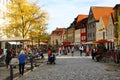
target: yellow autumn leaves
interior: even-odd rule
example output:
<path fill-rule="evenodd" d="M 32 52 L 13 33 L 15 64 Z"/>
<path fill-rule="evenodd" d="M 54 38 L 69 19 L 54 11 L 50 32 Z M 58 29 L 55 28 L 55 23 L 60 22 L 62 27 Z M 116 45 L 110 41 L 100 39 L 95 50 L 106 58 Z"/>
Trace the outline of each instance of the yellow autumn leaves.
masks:
<path fill-rule="evenodd" d="M 4 28 L 3 30 L 5 31 L 3 31 L 6 36 L 9 37 L 18 37 L 29 38 L 30 36 L 35 37 L 40 37 L 38 36 L 42 34 L 40 33 L 44 33 L 47 28 L 46 25 L 47 25 L 47 21 L 49 17 L 47 11 L 40 9 L 42 8 L 35 3 L 36 2 L 32 2 L 29 0 L 11 0 L 7 3 L 6 8 L 5 17 L 4 17 L 6 21 L 6 24 L 4 24 Z"/>

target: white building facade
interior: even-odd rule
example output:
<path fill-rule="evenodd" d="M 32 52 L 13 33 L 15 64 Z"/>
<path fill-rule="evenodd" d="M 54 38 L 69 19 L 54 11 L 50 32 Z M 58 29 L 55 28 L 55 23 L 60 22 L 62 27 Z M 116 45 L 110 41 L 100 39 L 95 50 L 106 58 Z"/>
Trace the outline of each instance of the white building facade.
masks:
<path fill-rule="evenodd" d="M 96 29 L 96 36 L 97 34 L 96 38 L 97 42 L 99 40 L 106 39 L 106 31 L 103 19 L 103 17 L 100 17 L 99 23 Z"/>
<path fill-rule="evenodd" d="M 112 16 L 110 14 L 109 18 L 108 23 L 106 30 L 106 39 L 112 42 L 110 43 L 109 44 L 109 48 L 108 46 L 109 50 L 110 50 L 114 48 L 114 46 L 118 45 L 113 43 L 115 39 L 114 34 L 114 30 L 115 26 L 114 25 Z"/>
<path fill-rule="evenodd" d="M 73 44 L 80 44 L 80 39 L 81 41 L 80 36 L 80 29 L 76 29 L 78 30 L 75 30 L 75 43 Z"/>

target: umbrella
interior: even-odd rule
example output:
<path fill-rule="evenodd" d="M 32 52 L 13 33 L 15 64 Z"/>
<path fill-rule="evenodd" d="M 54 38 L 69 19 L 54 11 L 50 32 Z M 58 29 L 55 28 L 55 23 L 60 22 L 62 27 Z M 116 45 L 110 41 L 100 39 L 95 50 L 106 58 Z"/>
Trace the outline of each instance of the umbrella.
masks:
<path fill-rule="evenodd" d="M 68 46 L 71 45 L 71 42 L 62 42 L 63 47 L 64 46 Z"/>
<path fill-rule="evenodd" d="M 99 43 L 110 43 L 112 41 L 104 40 L 106 39 L 102 39 L 94 42 Z"/>

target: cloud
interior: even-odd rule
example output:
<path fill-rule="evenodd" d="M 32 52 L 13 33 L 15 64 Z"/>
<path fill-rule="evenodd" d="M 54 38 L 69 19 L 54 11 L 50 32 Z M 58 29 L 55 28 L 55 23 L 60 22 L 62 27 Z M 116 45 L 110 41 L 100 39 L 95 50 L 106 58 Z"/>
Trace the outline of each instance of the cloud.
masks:
<path fill-rule="evenodd" d="M 101 6 L 99 5 L 104 6 L 109 6 L 114 7 L 115 5 L 120 3 L 120 0 L 101 0 L 97 5 Z"/>
<path fill-rule="evenodd" d="M 69 25 L 73 22 L 74 18 L 76 18 L 78 14 L 88 14 L 89 12 L 90 6 L 109 6 L 114 7 L 118 2 L 119 4 L 120 0 L 41 0 L 41 5 L 45 4 L 44 5 L 43 9 L 44 8 L 45 9 L 49 12 L 50 16 L 51 17 L 49 22 L 48 23 L 48 30 L 46 30 L 50 33 L 52 30 L 56 29 L 56 27 L 67 27 L 65 28 L 69 27 Z"/>

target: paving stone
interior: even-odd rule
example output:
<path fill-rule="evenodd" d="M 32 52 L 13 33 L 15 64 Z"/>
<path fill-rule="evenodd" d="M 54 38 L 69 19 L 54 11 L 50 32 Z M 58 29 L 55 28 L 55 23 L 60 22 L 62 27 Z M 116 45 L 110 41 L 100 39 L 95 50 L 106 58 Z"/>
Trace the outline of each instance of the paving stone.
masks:
<path fill-rule="evenodd" d="M 90 56 L 79 56 L 79 52 L 77 52 L 75 53 L 77 54 L 72 57 L 70 53 L 68 56 L 57 56 L 56 65 L 49 65 L 45 64 L 45 65 L 39 67 L 33 71 L 23 76 L 16 80 L 120 80 L 120 75 L 119 77 L 120 72 L 118 71 L 109 71 L 105 70 L 110 68 L 109 67 L 102 63 L 98 62 L 92 60 Z"/>

